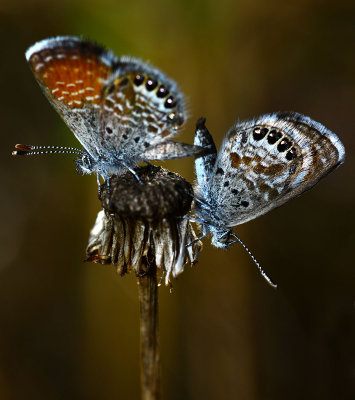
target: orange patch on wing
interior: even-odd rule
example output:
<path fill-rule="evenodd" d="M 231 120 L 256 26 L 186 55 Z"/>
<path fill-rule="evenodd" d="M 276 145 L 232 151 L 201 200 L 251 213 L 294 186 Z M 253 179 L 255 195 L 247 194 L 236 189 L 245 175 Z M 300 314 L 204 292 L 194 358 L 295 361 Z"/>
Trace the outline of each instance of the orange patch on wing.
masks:
<path fill-rule="evenodd" d="M 253 158 L 249 157 L 246 156 L 241 158 L 237 153 L 234 152 L 230 154 L 231 163 L 232 167 L 237 169 L 241 164 L 246 165 L 244 166 L 249 166 Z"/>
<path fill-rule="evenodd" d="M 274 200 L 278 195 L 278 191 L 270 186 L 264 183 L 261 183 L 259 186 L 259 191 L 263 193 L 268 195 L 268 200 Z"/>
<path fill-rule="evenodd" d="M 251 180 L 247 179 L 245 179 L 245 183 L 247 186 L 248 190 L 252 191 L 253 189 L 254 191 L 255 185 Z"/>
<path fill-rule="evenodd" d="M 283 171 L 284 170 L 286 166 L 283 164 L 272 164 L 268 166 L 266 166 L 260 163 L 259 163 L 254 166 L 253 171 L 258 174 L 263 174 L 271 176 L 272 175 L 276 175 Z"/>
<path fill-rule="evenodd" d="M 104 63 L 94 55 L 88 54 L 81 54 L 73 49 L 70 51 L 64 49 L 55 51 L 46 49 L 32 55 L 30 61 L 30 65 L 37 79 L 47 90 L 51 96 L 72 108 L 81 108 L 85 104 L 95 104 L 99 105 L 101 101 L 101 95 L 102 89 L 106 82 L 112 71 L 110 67 Z"/>
<path fill-rule="evenodd" d="M 240 157 L 237 153 L 234 152 L 230 154 L 231 164 L 233 168 L 238 168 L 241 162 L 241 158 Z"/>

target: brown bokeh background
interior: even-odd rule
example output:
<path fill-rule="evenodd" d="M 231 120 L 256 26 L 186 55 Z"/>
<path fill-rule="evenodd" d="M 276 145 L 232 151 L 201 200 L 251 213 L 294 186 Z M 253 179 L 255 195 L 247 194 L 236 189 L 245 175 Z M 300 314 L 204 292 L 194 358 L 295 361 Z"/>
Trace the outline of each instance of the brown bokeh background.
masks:
<path fill-rule="evenodd" d="M 39 89 L 25 61 L 24 50 L 41 38 L 65 34 L 85 35 L 107 45 L 118 55 L 130 54 L 151 62 L 176 80 L 187 97 L 191 117 L 180 139 L 192 143 L 195 119 L 204 115 L 219 147 L 225 131 L 236 120 L 278 110 L 294 110 L 310 116 L 337 133 L 346 146 L 347 162 L 304 196 L 236 230 L 280 287 L 275 291 L 266 284 L 245 252 L 237 245 L 227 251 L 212 248 L 207 239 L 198 266 L 186 270 L 176 283 L 172 295 L 164 286 L 160 290 L 161 349 L 164 398 L 174 400 L 255 399 L 355 399 L 355 362 L 354 185 L 355 7 L 352 1 L 300 0 L 296 2 L 164 0 L 139 1 L 83 0 L 53 2 L 41 0 L 0 0 L 0 40 L 2 57 L 0 63 L 1 145 L 0 336 L 0 400 L 139 399 L 139 367 L 137 287 L 134 276 L 118 277 L 112 267 L 83 263 L 88 234 L 99 208 L 95 176 L 76 176 L 71 157 L 11 158 L 14 143 L 76 145 L 76 141 Z M 193 181 L 193 160 L 169 161 L 163 165 Z"/>

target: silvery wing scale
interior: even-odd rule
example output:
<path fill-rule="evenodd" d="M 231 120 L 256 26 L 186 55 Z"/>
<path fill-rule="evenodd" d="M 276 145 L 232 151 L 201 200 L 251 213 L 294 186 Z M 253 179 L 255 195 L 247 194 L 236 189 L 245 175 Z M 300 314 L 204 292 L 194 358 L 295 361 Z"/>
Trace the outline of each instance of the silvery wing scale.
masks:
<path fill-rule="evenodd" d="M 197 183 L 195 187 L 195 206 L 194 213 L 197 221 L 202 223 L 205 235 L 208 230 L 212 236 L 212 244 L 217 247 L 226 247 L 237 241 L 242 242 L 232 232 L 232 228 L 266 213 L 308 190 L 343 162 L 345 157 L 345 150 L 343 145 L 335 134 L 322 125 L 309 118 L 295 112 L 277 112 L 233 125 L 225 136 L 220 150 L 195 160 Z M 204 118 L 197 122 L 194 144 L 210 148 L 214 146 L 212 137 L 204 125 Z"/>
<path fill-rule="evenodd" d="M 155 68 L 134 58 L 125 57 L 117 58 L 113 53 L 90 41 L 74 37 L 57 37 L 40 41 L 29 48 L 26 53 L 26 58 L 37 80 L 50 102 L 59 113 L 85 150 L 63 147 L 17 145 L 14 155 L 26 155 L 50 153 L 73 153 L 81 156 L 76 160 L 79 171 L 83 173 L 97 172 L 105 179 L 114 174 L 119 174 L 127 169 L 132 170 L 140 161 L 163 160 L 186 157 L 200 154 L 201 150 L 191 145 L 169 140 L 177 134 L 185 118 L 185 112 L 183 99 L 175 83 Z"/>

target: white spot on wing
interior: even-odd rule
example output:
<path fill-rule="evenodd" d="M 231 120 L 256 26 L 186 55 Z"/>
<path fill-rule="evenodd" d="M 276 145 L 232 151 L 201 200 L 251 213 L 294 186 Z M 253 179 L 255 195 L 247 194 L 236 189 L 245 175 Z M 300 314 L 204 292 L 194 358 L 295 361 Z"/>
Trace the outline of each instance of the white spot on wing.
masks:
<path fill-rule="evenodd" d="M 40 63 L 35 66 L 35 71 L 37 71 L 43 67 L 45 65 L 42 63 Z"/>

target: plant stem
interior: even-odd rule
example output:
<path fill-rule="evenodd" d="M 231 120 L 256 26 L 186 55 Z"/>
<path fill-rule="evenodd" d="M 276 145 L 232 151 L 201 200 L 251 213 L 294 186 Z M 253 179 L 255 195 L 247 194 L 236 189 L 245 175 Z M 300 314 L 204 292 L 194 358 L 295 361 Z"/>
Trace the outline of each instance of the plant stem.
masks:
<path fill-rule="evenodd" d="M 155 265 L 146 266 L 146 273 L 138 276 L 138 287 L 140 310 L 140 344 L 141 366 L 141 382 L 142 400 L 161 400 L 160 368 L 159 341 L 158 308 L 158 291 L 157 278 L 156 274 L 157 270 Z"/>

